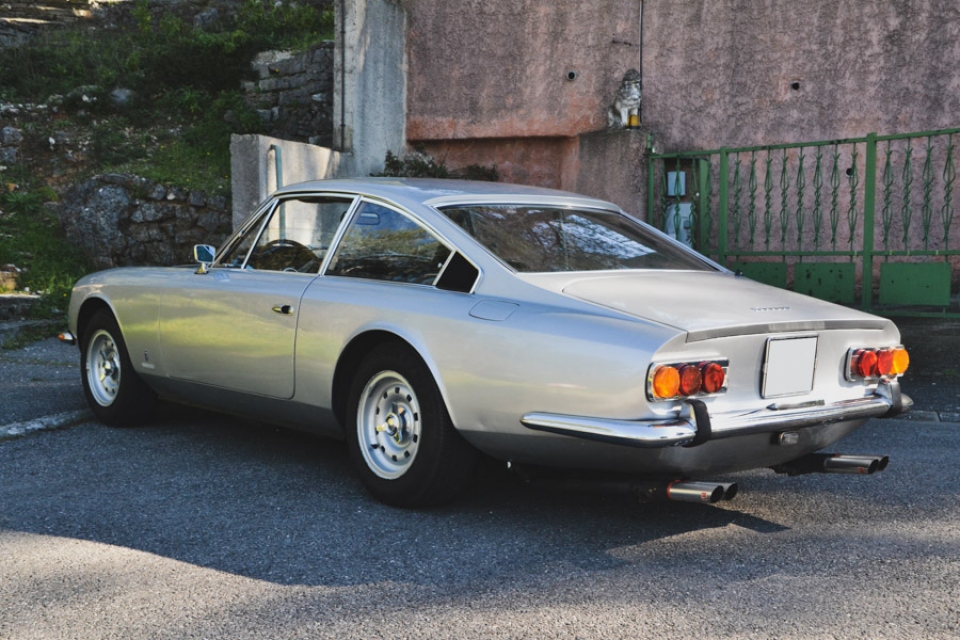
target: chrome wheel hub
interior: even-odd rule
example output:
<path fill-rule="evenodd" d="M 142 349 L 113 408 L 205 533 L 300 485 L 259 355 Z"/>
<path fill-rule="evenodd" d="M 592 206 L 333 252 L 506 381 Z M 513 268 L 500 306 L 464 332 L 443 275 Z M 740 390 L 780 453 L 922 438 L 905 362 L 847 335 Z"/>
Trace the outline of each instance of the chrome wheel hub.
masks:
<path fill-rule="evenodd" d="M 357 425 L 360 447 L 367 465 L 377 476 L 387 479 L 395 479 L 405 474 L 415 459 L 421 434 L 421 424 L 420 407 L 413 389 L 403 376 L 393 371 L 384 371 L 373 377 L 366 386 L 361 396 L 358 408 Z"/>
<path fill-rule="evenodd" d="M 110 406 L 115 400 L 120 387 L 121 373 L 121 367 L 119 351 L 113 338 L 107 331 L 100 330 L 92 337 L 87 348 L 85 373 L 91 394 L 98 404 L 105 407 Z"/>

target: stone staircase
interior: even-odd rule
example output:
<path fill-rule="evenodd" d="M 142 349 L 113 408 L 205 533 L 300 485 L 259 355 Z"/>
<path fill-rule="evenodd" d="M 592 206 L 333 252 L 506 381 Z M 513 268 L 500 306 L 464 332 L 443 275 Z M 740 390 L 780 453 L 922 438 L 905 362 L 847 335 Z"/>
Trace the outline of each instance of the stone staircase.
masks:
<path fill-rule="evenodd" d="M 0 0 L 0 49 L 19 46 L 29 42 L 34 35 L 44 28 L 66 24 L 92 17 L 93 13 L 91 5 L 97 3 L 86 0 Z"/>

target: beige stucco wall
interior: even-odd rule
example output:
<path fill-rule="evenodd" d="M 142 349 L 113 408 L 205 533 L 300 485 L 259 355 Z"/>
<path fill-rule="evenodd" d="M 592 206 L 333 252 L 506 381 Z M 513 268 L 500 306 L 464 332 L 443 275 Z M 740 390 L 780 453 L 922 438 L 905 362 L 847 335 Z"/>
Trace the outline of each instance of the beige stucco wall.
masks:
<path fill-rule="evenodd" d="M 717 0 L 647 1 L 644 12 L 644 122 L 657 131 L 658 147 L 667 151 L 855 137 L 872 132 L 891 134 L 954 127 L 960 123 L 960 4 L 955 0 L 799 0 Z"/>

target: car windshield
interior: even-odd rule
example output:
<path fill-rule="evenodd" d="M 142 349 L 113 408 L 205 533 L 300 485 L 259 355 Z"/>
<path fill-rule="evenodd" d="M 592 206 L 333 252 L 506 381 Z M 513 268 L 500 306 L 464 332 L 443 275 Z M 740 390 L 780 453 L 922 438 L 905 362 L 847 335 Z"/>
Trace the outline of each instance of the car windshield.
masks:
<path fill-rule="evenodd" d="M 493 204 L 446 207 L 441 211 L 503 261 L 521 272 L 552 272 L 639 269 L 680 270 L 714 270 L 709 264 L 696 255 L 674 245 L 649 229 L 618 213 L 607 211 L 542 206 Z"/>

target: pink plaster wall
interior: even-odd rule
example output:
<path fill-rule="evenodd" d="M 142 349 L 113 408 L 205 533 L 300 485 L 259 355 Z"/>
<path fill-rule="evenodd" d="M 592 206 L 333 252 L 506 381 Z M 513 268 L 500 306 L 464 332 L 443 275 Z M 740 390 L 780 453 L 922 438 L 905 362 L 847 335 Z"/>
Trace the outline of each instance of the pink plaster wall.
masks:
<path fill-rule="evenodd" d="M 639 65 L 640 4 L 635 0 L 598 0 L 591 2 L 544 2 L 540 0 L 465 0 L 454 2 L 430 0 L 403 0 L 407 13 L 407 48 L 409 61 L 407 136 L 410 141 L 486 138 L 571 137 L 606 127 L 605 111 L 626 71 Z M 577 80 L 568 81 L 565 74 L 572 70 L 577 72 Z"/>
<path fill-rule="evenodd" d="M 668 151 L 856 137 L 872 132 L 891 134 L 955 127 L 960 123 L 960 3 L 953 0 L 686 0 L 646 2 L 644 13 L 644 124 L 656 130 L 659 148 Z M 799 90 L 790 86 L 799 81 Z"/>
<path fill-rule="evenodd" d="M 562 189 L 572 189 L 576 177 L 570 173 L 577 168 L 573 162 L 577 155 L 578 139 L 574 137 L 537 137 L 531 138 L 456 140 L 428 142 L 423 146 L 433 157 L 444 162 L 450 168 L 461 168 L 472 164 L 495 165 L 501 181 Z"/>

